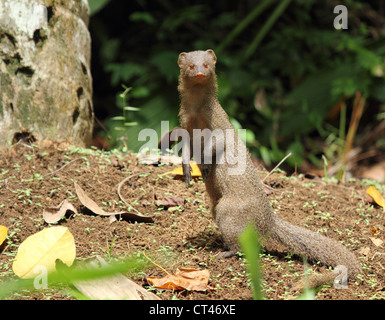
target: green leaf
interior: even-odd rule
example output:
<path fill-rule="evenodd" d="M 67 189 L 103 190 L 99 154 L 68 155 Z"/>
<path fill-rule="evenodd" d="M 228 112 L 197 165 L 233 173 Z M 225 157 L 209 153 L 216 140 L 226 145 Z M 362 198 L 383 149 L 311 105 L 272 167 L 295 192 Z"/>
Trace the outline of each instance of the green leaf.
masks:
<path fill-rule="evenodd" d="M 124 121 L 125 119 L 125 117 L 123 116 L 114 116 L 116 117 L 111 117 L 111 120 L 118 121 Z"/>
<path fill-rule="evenodd" d="M 171 83 L 173 81 L 177 82 L 178 68 L 177 64 L 176 62 L 178 58 L 178 53 L 174 51 L 163 51 L 156 54 L 151 58 L 151 62 L 158 68 L 162 76 L 166 78 L 167 82 Z"/>
<path fill-rule="evenodd" d="M 151 93 L 148 87 L 140 86 L 141 87 L 136 87 L 132 92 L 132 97 L 135 98 L 139 99 L 140 98 L 145 98 L 149 97 Z"/>
<path fill-rule="evenodd" d="M 251 279 L 253 295 L 253 299 L 258 300 L 264 300 L 262 282 L 262 277 L 260 269 L 260 243 L 259 245 L 257 234 L 253 225 L 249 224 L 242 233 L 239 237 L 239 241 L 241 248 L 245 255 L 247 262 L 247 269 Z"/>
<path fill-rule="evenodd" d="M 260 146 L 259 151 L 263 161 L 267 166 L 270 166 L 272 161 L 271 160 L 270 153 L 268 148 L 264 146 Z"/>
<path fill-rule="evenodd" d="M 154 25 L 156 22 L 155 18 L 148 12 L 135 12 L 130 15 L 129 19 L 134 22 L 142 21 L 145 22 L 150 25 Z"/>
<path fill-rule="evenodd" d="M 138 122 L 124 122 L 124 126 L 137 126 L 138 124 Z"/>
<path fill-rule="evenodd" d="M 111 0 L 88 0 L 89 5 L 90 9 L 90 15 L 92 16 L 94 15 L 104 8 Z"/>
<path fill-rule="evenodd" d="M 56 267 L 56 271 L 49 272 L 47 278 L 49 287 L 57 286 L 66 287 L 76 281 L 84 281 L 106 277 L 114 275 L 118 273 L 138 272 L 144 269 L 148 264 L 148 262 L 140 256 L 136 257 L 132 256 L 107 265 L 100 268 L 85 269 L 81 266 L 87 265 L 86 261 L 77 263 L 77 264 L 70 267 L 65 266 L 63 263 L 57 263 Z M 13 279 L 3 279 L 2 285 L 0 287 L 0 299 L 9 298 L 14 293 L 20 290 L 34 290 L 35 279 Z"/>
<path fill-rule="evenodd" d="M 111 72 L 112 74 L 111 79 L 111 83 L 113 86 L 117 85 L 122 82 L 127 82 L 133 78 L 133 77 L 142 75 L 144 73 L 145 67 L 141 65 L 135 63 L 129 62 L 125 63 L 112 63 L 108 64 L 105 68 L 106 72 Z"/>
<path fill-rule="evenodd" d="M 124 110 L 129 111 L 140 111 L 141 109 L 137 107 L 127 106 L 126 107 L 125 105 Z"/>

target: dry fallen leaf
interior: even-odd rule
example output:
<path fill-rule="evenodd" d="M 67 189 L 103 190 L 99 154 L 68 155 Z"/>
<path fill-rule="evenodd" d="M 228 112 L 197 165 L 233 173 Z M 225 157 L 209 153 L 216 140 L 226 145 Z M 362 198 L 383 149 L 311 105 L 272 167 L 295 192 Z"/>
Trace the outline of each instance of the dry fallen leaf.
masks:
<path fill-rule="evenodd" d="M 366 192 L 377 204 L 385 209 L 385 200 L 380 193 L 374 186 L 370 186 L 366 191 Z"/>
<path fill-rule="evenodd" d="M 207 269 L 201 270 L 196 269 L 192 268 L 178 268 L 174 276 L 170 274 L 162 278 L 151 277 L 147 277 L 147 281 L 150 285 L 154 285 L 155 287 L 160 289 L 181 290 L 186 290 L 203 291 L 209 289 L 208 284 L 210 274 Z"/>
<path fill-rule="evenodd" d="M 378 247 L 382 245 L 383 243 L 384 242 L 380 239 L 372 237 L 370 237 L 370 239 L 375 245 L 376 246 Z"/>
<path fill-rule="evenodd" d="M 160 300 L 160 298 L 153 293 L 149 292 L 137 284 L 120 273 L 113 274 L 114 275 L 96 279 L 81 281 L 76 281 L 72 283 L 80 292 L 90 299 L 95 300 L 103 300 L 107 299 L 120 300 L 124 299 L 127 300 Z M 98 256 L 88 261 L 86 265 L 83 265 L 82 269 L 91 269 L 107 267 L 108 263 L 105 260 Z"/>
<path fill-rule="evenodd" d="M 48 207 L 44 208 L 43 212 L 43 216 L 44 220 L 48 223 L 53 223 L 57 222 L 64 217 L 67 212 L 68 211 L 72 211 L 73 213 L 77 213 L 77 211 L 75 207 L 66 199 L 65 199 L 56 207 Z"/>
<path fill-rule="evenodd" d="M 94 213 L 99 215 L 106 216 L 110 217 L 110 222 L 115 221 L 115 216 L 118 216 L 124 220 L 150 223 L 154 222 L 153 218 L 149 216 L 144 216 L 129 212 L 124 211 L 120 212 L 106 212 L 101 208 L 90 198 L 88 196 L 80 186 L 76 183 L 74 183 L 76 192 L 80 202 L 86 207 Z"/>
<path fill-rule="evenodd" d="M 8 230 L 7 227 L 0 225 L 0 247 L 5 240 L 6 239 Z"/>
<path fill-rule="evenodd" d="M 165 196 L 165 198 L 159 201 L 155 193 L 154 196 L 155 204 L 158 206 L 162 206 L 167 209 L 173 207 L 174 207 L 185 204 L 184 203 L 184 199 L 182 198 L 176 197 L 172 195 L 169 195 Z"/>
<path fill-rule="evenodd" d="M 358 251 L 359 253 L 365 256 L 368 256 L 370 252 L 370 248 L 368 247 L 366 247 L 361 249 Z"/>
<path fill-rule="evenodd" d="M 67 227 L 58 226 L 43 229 L 43 230 L 30 236 L 21 243 L 14 261 L 12 268 L 16 275 L 24 279 L 30 279 L 36 277 L 35 267 L 42 266 L 46 268 L 48 272 L 55 270 L 56 260 L 59 259 L 68 266 L 71 266 L 76 256 L 76 249 L 74 239 Z"/>

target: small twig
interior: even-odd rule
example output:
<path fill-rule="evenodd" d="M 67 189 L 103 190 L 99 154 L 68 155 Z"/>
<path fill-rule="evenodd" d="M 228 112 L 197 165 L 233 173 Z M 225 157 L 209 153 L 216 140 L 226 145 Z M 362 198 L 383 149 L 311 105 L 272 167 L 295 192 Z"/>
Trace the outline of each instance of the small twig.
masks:
<path fill-rule="evenodd" d="M 10 245 L 9 244 L 0 252 L 3 254 L 4 254 Z"/>
<path fill-rule="evenodd" d="M 276 166 L 276 167 L 269 172 L 263 179 L 262 182 L 263 182 L 278 168 L 288 157 L 292 155 L 291 151 L 290 153 L 285 156 Z"/>
<path fill-rule="evenodd" d="M 143 252 L 141 253 L 153 264 L 162 270 L 167 274 L 170 275 L 170 273 L 161 266 L 158 264 L 154 262 Z"/>
<path fill-rule="evenodd" d="M 76 161 L 79 160 L 84 159 L 82 158 L 78 158 L 74 159 L 64 165 L 60 168 L 50 173 L 48 173 L 42 176 L 44 177 L 56 174 L 59 171 L 63 169 L 67 166 Z"/>
<path fill-rule="evenodd" d="M 23 146 L 30 149 L 34 149 L 34 147 L 25 143 L 22 139 L 19 139 L 17 142 L 11 145 L 11 148 L 13 148 L 19 145 Z"/>
<path fill-rule="evenodd" d="M 125 200 L 123 196 L 122 197 L 121 192 L 120 190 L 123 184 L 131 178 L 139 175 L 143 173 L 138 173 L 129 176 L 125 178 L 118 184 L 117 188 L 117 192 L 121 201 L 123 201 L 126 205 L 127 206 L 131 208 L 137 212 L 137 213 L 141 214 L 141 213 Z"/>
<path fill-rule="evenodd" d="M 108 134 L 109 132 L 105 125 L 104 126 L 103 122 L 98 119 L 99 118 L 95 116 L 94 118 L 96 123 L 98 124 L 107 135 L 108 139 L 111 139 L 111 136 Z"/>
<path fill-rule="evenodd" d="M 207 242 L 205 246 L 199 251 L 197 252 L 200 253 L 204 250 L 205 250 L 207 246 L 211 245 L 211 244 L 216 240 L 212 239 L 211 240 Z"/>
<path fill-rule="evenodd" d="M 366 99 L 362 96 L 361 92 L 357 91 L 354 100 L 353 105 L 353 109 L 352 113 L 349 127 L 345 142 L 343 153 L 341 159 L 341 165 L 339 169 L 338 179 L 344 181 L 345 171 L 346 173 L 346 168 L 353 145 L 360 119 L 361 119 L 365 105 Z"/>

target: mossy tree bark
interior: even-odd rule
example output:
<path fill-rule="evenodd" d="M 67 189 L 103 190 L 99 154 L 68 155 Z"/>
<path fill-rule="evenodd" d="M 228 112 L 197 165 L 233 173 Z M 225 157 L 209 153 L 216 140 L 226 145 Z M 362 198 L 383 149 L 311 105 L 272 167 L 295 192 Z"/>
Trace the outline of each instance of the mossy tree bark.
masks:
<path fill-rule="evenodd" d="M 87 146 L 91 143 L 93 123 L 92 86 L 92 79 L 90 71 L 91 39 L 88 29 L 89 13 L 89 8 L 87 0 L 69 0 L 65 1 L 47 0 L 0 0 L 0 147 L 7 145 L 9 141 L 16 140 L 25 133 L 33 135 L 38 141 L 50 140 L 61 142 L 67 142 L 82 146 Z"/>

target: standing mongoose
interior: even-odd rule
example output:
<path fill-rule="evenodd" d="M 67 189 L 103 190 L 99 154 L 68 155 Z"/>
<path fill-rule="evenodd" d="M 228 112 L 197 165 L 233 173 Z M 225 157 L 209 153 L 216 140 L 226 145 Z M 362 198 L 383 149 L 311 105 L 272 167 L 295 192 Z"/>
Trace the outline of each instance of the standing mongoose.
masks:
<path fill-rule="evenodd" d="M 307 259 L 320 262 L 328 266 L 336 267 L 341 265 L 347 268 L 347 273 L 350 278 L 361 272 L 361 267 L 354 254 L 349 251 L 342 245 L 336 241 L 309 230 L 294 225 L 278 217 L 271 207 L 264 190 L 256 169 L 244 144 L 238 137 L 229 121 L 228 116 L 221 106 L 217 98 L 217 85 L 215 69 L 217 59 L 213 50 L 209 49 L 205 51 L 181 52 L 178 61 L 180 72 L 178 89 L 181 101 L 179 116 L 181 125 L 189 134 L 190 142 L 185 146 L 190 148 L 190 158 L 194 153 L 193 145 L 199 139 L 202 143 L 200 152 L 201 158 L 197 159 L 200 165 L 207 192 L 211 201 L 213 215 L 222 235 L 225 244 L 229 250 L 221 253 L 219 257 L 229 257 L 239 251 L 238 237 L 249 223 L 253 223 L 263 241 L 271 239 L 277 241 L 296 253 L 304 255 Z M 235 138 L 230 141 L 225 134 L 217 136 L 209 151 L 206 151 L 204 143 L 208 143 L 202 137 L 197 135 L 197 129 L 204 130 L 211 132 L 216 131 L 231 132 Z M 243 166 L 230 161 L 218 161 L 218 154 L 224 159 L 230 148 L 235 151 L 233 157 L 243 161 Z M 185 160 L 183 167 L 184 176 L 187 185 L 191 179 L 190 167 Z M 205 162 L 204 156 L 205 152 L 209 152 L 213 159 L 212 163 Z"/>

